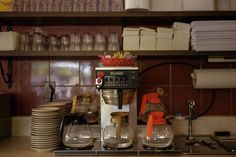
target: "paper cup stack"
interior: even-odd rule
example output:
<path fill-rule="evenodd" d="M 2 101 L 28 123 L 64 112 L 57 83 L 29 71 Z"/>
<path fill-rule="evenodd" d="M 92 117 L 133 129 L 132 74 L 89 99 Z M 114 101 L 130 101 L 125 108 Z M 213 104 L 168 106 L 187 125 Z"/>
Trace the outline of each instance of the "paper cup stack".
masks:
<path fill-rule="evenodd" d="M 61 109 L 57 107 L 37 107 L 39 108 L 32 109 L 32 113 L 31 132 L 31 148 L 34 150 L 42 152 L 47 151 L 51 151 L 58 147 L 59 146 L 61 142 L 61 138 L 59 135 L 59 129 L 60 125 L 63 115 L 64 114 L 60 111 Z"/>

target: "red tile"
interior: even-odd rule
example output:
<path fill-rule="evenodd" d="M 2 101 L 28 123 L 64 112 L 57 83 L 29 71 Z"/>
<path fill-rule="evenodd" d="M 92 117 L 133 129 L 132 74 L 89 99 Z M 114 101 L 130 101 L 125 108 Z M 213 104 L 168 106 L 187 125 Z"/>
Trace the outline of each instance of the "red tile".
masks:
<path fill-rule="evenodd" d="M 199 67 L 200 67 L 200 63 L 199 59 L 187 59 L 189 60 L 184 60 L 172 61 L 174 62 L 171 67 L 171 71 L 172 85 L 192 85 L 192 80 L 190 75 L 193 71 L 195 69 Z"/>
<path fill-rule="evenodd" d="M 140 77 L 139 78 L 139 86 L 155 85 L 157 86 L 162 85 L 170 85 L 170 65 L 164 65 L 158 66 L 163 63 L 163 62 L 158 61 L 154 60 L 139 60 L 138 63 L 139 70 L 141 73 Z M 150 68 L 149 70 L 146 69 Z M 151 68 L 152 66 L 154 68 Z M 157 66 L 155 66 L 156 64 Z"/>
<path fill-rule="evenodd" d="M 232 115 L 236 115 L 236 89 L 232 89 Z"/>
<path fill-rule="evenodd" d="M 78 94 L 77 87 L 58 87 L 58 85 L 55 89 L 55 95 L 54 99 L 57 100 L 72 100 L 73 96 L 77 96 Z"/>
<path fill-rule="evenodd" d="M 68 86 L 77 86 L 79 83 L 79 63 L 76 61 L 51 61 L 50 64 L 50 81 L 54 81 L 58 87 L 59 86 L 65 85 Z"/>
<path fill-rule="evenodd" d="M 172 65 L 172 84 L 173 86 L 178 85 L 192 85 L 192 81 L 191 74 L 193 72 L 194 68 L 185 66 L 183 65 Z"/>
<path fill-rule="evenodd" d="M 31 115 L 31 109 L 34 108 L 43 103 L 44 87 L 32 87 L 28 86 L 30 87 L 24 87 L 24 89 L 21 89 L 19 93 L 17 95 L 17 104 L 14 104 L 13 107 L 13 115 L 20 116 L 27 116 Z"/>
<path fill-rule="evenodd" d="M 150 67 L 160 65 L 158 64 L 162 64 L 171 61 L 167 58 L 157 59 L 153 59 L 147 58 L 149 59 L 138 59 L 137 62 L 137 66 L 139 67 L 139 71 L 141 72 L 145 70 Z"/>
<path fill-rule="evenodd" d="M 87 61 L 81 60 L 80 63 L 80 85 L 95 85 L 95 67 L 98 66 L 98 62 L 96 61 Z"/>
<path fill-rule="evenodd" d="M 231 90 L 229 89 L 219 89 L 215 90 L 215 97 L 214 101 L 213 106 L 210 111 L 209 111 L 207 115 L 230 115 L 231 113 Z M 211 91 L 207 90 L 203 90 L 202 102 L 203 106 L 203 110 L 206 110 L 207 108 L 210 104 L 212 97 L 212 89 Z"/>
<path fill-rule="evenodd" d="M 49 61 L 45 60 L 41 61 L 34 60 L 30 61 L 24 60 L 26 61 L 20 61 L 19 66 L 20 84 L 24 86 L 29 86 L 27 85 L 36 86 L 43 86 L 47 80 L 48 82 L 49 80 Z"/>
<path fill-rule="evenodd" d="M 188 108 L 187 101 L 190 100 L 194 100 L 196 105 L 194 108 L 194 114 L 198 114 L 200 110 L 201 106 L 200 101 L 200 94 L 201 94 L 200 90 L 196 90 L 191 87 L 173 87 L 172 90 L 172 100 L 171 98 L 172 112 L 170 112 L 174 115 L 175 113 L 180 112 L 184 114 L 182 115 L 187 115 L 188 113 Z"/>

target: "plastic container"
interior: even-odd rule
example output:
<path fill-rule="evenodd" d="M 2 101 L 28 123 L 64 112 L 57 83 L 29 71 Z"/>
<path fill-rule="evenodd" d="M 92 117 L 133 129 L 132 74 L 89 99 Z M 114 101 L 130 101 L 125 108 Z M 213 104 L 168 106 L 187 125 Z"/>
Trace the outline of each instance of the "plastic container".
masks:
<path fill-rule="evenodd" d="M 128 10 L 150 10 L 150 0 L 125 0 L 125 8 L 126 12 Z"/>
<path fill-rule="evenodd" d="M 0 51 L 16 50 L 20 49 L 19 48 L 19 44 L 20 36 L 17 32 L 0 32 Z"/>
<path fill-rule="evenodd" d="M 135 62 L 135 59 L 121 58 L 101 58 L 101 62 L 103 65 L 104 66 L 133 66 Z"/>

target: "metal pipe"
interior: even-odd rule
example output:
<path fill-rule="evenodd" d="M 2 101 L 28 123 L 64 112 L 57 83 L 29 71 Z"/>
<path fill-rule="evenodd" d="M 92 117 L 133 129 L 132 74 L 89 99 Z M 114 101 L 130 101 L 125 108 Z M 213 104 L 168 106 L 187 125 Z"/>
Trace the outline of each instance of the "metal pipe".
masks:
<path fill-rule="evenodd" d="M 188 140 L 193 140 L 194 138 L 192 132 L 192 127 L 193 113 L 193 109 L 195 105 L 195 101 L 193 100 L 189 100 L 188 102 L 187 100 L 188 108 L 188 114 L 189 112 L 188 121 L 188 138 L 187 136 Z"/>

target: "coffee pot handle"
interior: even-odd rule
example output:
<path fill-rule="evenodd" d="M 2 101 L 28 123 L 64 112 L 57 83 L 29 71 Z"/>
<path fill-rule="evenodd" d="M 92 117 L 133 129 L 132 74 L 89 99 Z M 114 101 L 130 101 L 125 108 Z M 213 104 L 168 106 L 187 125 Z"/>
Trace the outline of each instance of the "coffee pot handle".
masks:
<path fill-rule="evenodd" d="M 69 115 L 65 115 L 67 116 L 64 116 L 60 124 L 59 132 L 59 136 L 62 137 L 64 128 L 64 125 L 66 125 L 70 119 L 71 117 Z"/>
<path fill-rule="evenodd" d="M 118 97 L 118 109 L 122 109 L 123 101 L 123 90 L 121 89 L 117 89 Z"/>

